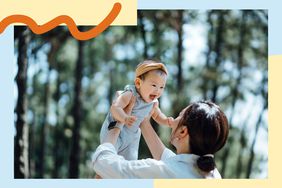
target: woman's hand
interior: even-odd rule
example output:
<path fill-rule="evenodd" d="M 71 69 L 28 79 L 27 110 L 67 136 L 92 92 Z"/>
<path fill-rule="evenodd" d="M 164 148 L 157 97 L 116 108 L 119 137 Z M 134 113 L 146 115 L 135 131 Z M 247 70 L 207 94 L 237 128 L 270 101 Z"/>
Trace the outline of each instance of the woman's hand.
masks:
<path fill-rule="evenodd" d="M 131 115 L 132 110 L 134 105 L 136 101 L 136 97 L 132 95 L 131 99 L 128 105 L 124 108 L 124 112 L 128 115 Z M 118 91 L 117 94 L 118 95 L 119 95 Z"/>
<path fill-rule="evenodd" d="M 171 129 L 174 122 L 174 118 L 172 117 L 168 117 L 167 119 L 168 123 L 166 124 L 168 124 Z"/>
<path fill-rule="evenodd" d="M 132 110 L 136 101 L 136 97 L 132 95 L 132 96 L 128 105 L 123 109 L 124 111 L 128 116 L 125 120 L 125 125 L 130 126 L 138 119 L 134 116 L 131 116 Z M 119 94 L 117 91 L 117 95 Z"/>

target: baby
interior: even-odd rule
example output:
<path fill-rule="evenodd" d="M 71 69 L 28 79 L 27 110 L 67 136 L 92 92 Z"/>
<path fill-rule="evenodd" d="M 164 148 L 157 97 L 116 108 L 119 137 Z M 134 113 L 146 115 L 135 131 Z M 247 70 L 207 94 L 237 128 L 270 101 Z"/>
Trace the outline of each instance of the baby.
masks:
<path fill-rule="evenodd" d="M 161 96 L 165 87 L 168 74 L 168 72 L 164 64 L 160 63 L 151 60 L 147 60 L 138 65 L 135 74 L 135 85 L 127 85 L 124 90 L 116 99 L 111 106 L 110 112 L 108 113 L 106 118 L 101 129 L 100 137 L 100 141 L 103 142 L 108 131 L 113 128 L 117 127 L 121 130 L 115 146 L 119 155 L 122 155 L 125 159 L 130 160 L 138 160 L 138 151 L 141 133 L 139 126 L 144 119 L 146 117 L 151 113 L 153 118 L 158 124 L 163 125 L 169 126 L 173 120 L 173 118 L 164 115 L 159 108 L 157 99 Z M 131 99 L 134 95 L 136 97 L 136 101 L 133 107 L 131 115 L 127 115 L 123 109 L 129 104 Z"/>

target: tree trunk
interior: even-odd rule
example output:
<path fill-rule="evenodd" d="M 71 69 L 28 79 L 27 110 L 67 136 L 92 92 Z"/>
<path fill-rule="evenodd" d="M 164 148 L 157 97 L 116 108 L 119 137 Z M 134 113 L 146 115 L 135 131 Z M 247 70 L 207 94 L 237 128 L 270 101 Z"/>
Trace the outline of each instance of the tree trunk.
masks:
<path fill-rule="evenodd" d="M 36 118 L 36 114 L 34 111 L 34 116 L 30 125 L 29 132 L 29 175 L 30 177 L 34 177 L 35 171 L 35 156 L 36 158 L 35 153 L 35 146 L 34 142 L 35 138 L 35 134 Z"/>
<path fill-rule="evenodd" d="M 33 116 L 29 127 L 29 173 L 31 178 L 35 177 L 36 171 L 36 158 L 37 160 L 36 146 L 37 128 L 36 128 L 38 124 L 39 115 L 36 108 L 32 105 L 30 105 L 29 110 L 33 112 Z M 28 78 L 32 80 L 31 83 L 33 84 L 29 87 L 35 88 L 38 86 L 36 86 L 38 78 L 38 74 L 35 74 L 32 78 Z M 32 93 L 30 96 L 29 94 L 27 100 L 30 101 L 36 96 L 36 93 Z M 34 58 L 33 61 L 33 62 L 37 62 L 36 51 L 35 53 L 32 49 L 32 54 Z M 28 65 L 31 66 L 33 65 Z"/>
<path fill-rule="evenodd" d="M 208 83 L 210 82 L 204 81 L 209 79 L 207 74 L 211 67 L 210 62 L 210 55 L 212 51 L 213 48 L 212 43 L 212 36 L 214 32 L 214 28 L 211 17 L 212 15 L 212 11 L 209 11 L 207 14 L 207 23 L 210 27 L 210 31 L 209 31 L 207 36 L 208 42 L 207 40 L 208 51 L 206 53 L 206 65 L 202 76 L 203 80 L 202 87 L 202 91 L 203 99 L 207 99 L 208 97 Z"/>
<path fill-rule="evenodd" d="M 73 133 L 72 143 L 71 148 L 70 154 L 69 169 L 69 177 L 72 178 L 78 178 L 79 176 L 79 171 L 80 151 L 80 144 L 79 146 L 80 136 L 81 116 L 82 105 L 81 98 L 81 89 L 82 71 L 84 59 L 83 53 L 84 49 L 83 47 L 85 43 L 86 42 L 80 41 L 78 41 L 78 58 L 76 66 L 75 75 L 76 81 L 74 94 L 75 92 L 74 100 L 73 109 L 72 109 L 74 121 L 74 126 L 72 131 Z"/>
<path fill-rule="evenodd" d="M 214 74 L 216 74 L 216 71 L 219 66 L 220 66 L 222 59 L 222 55 L 221 50 L 222 52 L 222 48 L 224 37 L 224 29 L 225 19 L 224 17 L 226 13 L 221 11 L 219 13 L 218 27 L 216 33 L 215 51 L 216 55 L 215 62 L 215 66 L 213 70 Z M 217 101 L 216 99 L 218 88 L 219 87 L 217 81 L 218 83 L 218 81 L 217 77 L 215 77 L 213 86 L 212 91 L 212 101 L 216 103 Z"/>
<path fill-rule="evenodd" d="M 64 137 L 63 133 L 64 129 L 62 128 L 60 120 L 59 105 L 59 100 L 61 95 L 60 90 L 60 83 L 61 85 L 60 75 L 58 75 L 56 86 L 55 98 L 56 108 L 56 115 L 57 121 L 56 125 L 54 129 L 54 141 L 53 152 L 54 162 L 54 166 L 52 174 L 53 179 L 54 178 L 58 178 L 59 176 L 59 171 L 63 163 L 63 152 L 62 152 L 65 148 L 62 147 L 62 140 Z M 59 73 L 58 67 L 57 70 Z"/>
<path fill-rule="evenodd" d="M 183 73 L 182 75 L 183 69 L 182 65 L 183 55 L 183 21 L 184 23 L 183 16 L 183 10 L 178 10 L 177 13 L 177 17 L 172 21 L 172 25 L 176 31 L 177 33 L 178 38 L 177 47 L 177 55 L 176 60 L 178 71 L 176 76 L 177 80 L 177 83 L 175 89 L 177 91 L 178 95 L 176 99 L 174 100 L 173 105 L 173 116 L 177 116 L 179 113 L 182 107 L 183 99 L 185 99 L 184 91 Z"/>
<path fill-rule="evenodd" d="M 45 89 L 43 102 L 44 106 L 43 118 L 40 136 L 40 146 L 39 155 L 38 170 L 38 176 L 39 178 L 43 178 L 44 177 L 45 169 L 45 161 L 46 151 L 47 147 L 46 138 L 48 134 L 48 125 L 49 107 L 50 89 L 50 77 L 51 67 L 49 63 L 49 66 L 47 74 L 47 79 L 45 85 Z"/>
<path fill-rule="evenodd" d="M 140 24 L 139 25 L 140 30 L 144 46 L 143 57 L 145 59 L 149 58 L 148 57 L 148 46 L 146 36 L 146 32 L 144 24 L 144 20 L 142 19 L 144 19 L 141 11 L 138 11 L 138 19 Z"/>
<path fill-rule="evenodd" d="M 29 165 L 28 142 L 28 126 L 26 122 L 27 100 L 26 92 L 27 86 L 27 71 L 28 65 L 27 54 L 27 50 L 29 41 L 29 37 L 27 33 L 26 27 L 18 26 L 15 29 L 15 34 L 18 39 L 18 60 L 17 58 L 18 66 L 18 72 L 16 76 L 16 81 L 18 89 L 18 98 L 15 111 L 17 116 L 16 125 L 16 135 L 14 141 L 14 178 L 29 178 Z"/>
<path fill-rule="evenodd" d="M 181 93 L 183 92 L 183 85 L 182 66 L 182 62 L 183 56 L 182 58 L 183 46 L 183 27 L 182 29 L 183 23 L 183 10 L 179 10 L 178 13 L 178 19 L 177 24 L 178 22 L 177 33 L 178 38 L 177 49 L 177 68 L 178 66 L 177 82 L 178 92 Z"/>

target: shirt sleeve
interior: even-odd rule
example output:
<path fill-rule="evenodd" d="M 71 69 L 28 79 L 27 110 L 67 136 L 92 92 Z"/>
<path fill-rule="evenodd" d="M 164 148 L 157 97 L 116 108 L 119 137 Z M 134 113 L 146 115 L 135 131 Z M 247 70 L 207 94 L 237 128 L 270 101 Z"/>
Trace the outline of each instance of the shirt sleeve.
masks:
<path fill-rule="evenodd" d="M 99 146 L 96 150 L 92 157 L 92 161 L 94 170 L 103 178 L 170 178 L 171 176 L 170 171 L 163 161 L 160 161 L 152 159 L 146 159 L 129 161 L 124 159 L 124 157 L 118 155 L 113 145 L 109 143 L 104 143 Z"/>
<path fill-rule="evenodd" d="M 169 149 L 167 148 L 165 148 L 161 156 L 161 160 L 165 160 L 176 155 L 176 154 Z"/>

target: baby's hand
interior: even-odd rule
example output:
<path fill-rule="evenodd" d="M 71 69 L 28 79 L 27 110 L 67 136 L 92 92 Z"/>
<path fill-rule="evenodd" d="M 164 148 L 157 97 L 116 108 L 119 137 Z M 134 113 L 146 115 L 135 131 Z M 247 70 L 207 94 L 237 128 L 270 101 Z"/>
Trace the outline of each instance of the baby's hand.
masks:
<path fill-rule="evenodd" d="M 172 127 L 173 121 L 174 123 L 174 118 L 172 117 L 167 117 L 167 122 L 169 127 Z"/>
<path fill-rule="evenodd" d="M 124 124 L 130 126 L 132 126 L 137 119 L 135 116 L 127 116 L 125 119 L 125 120 Z"/>

